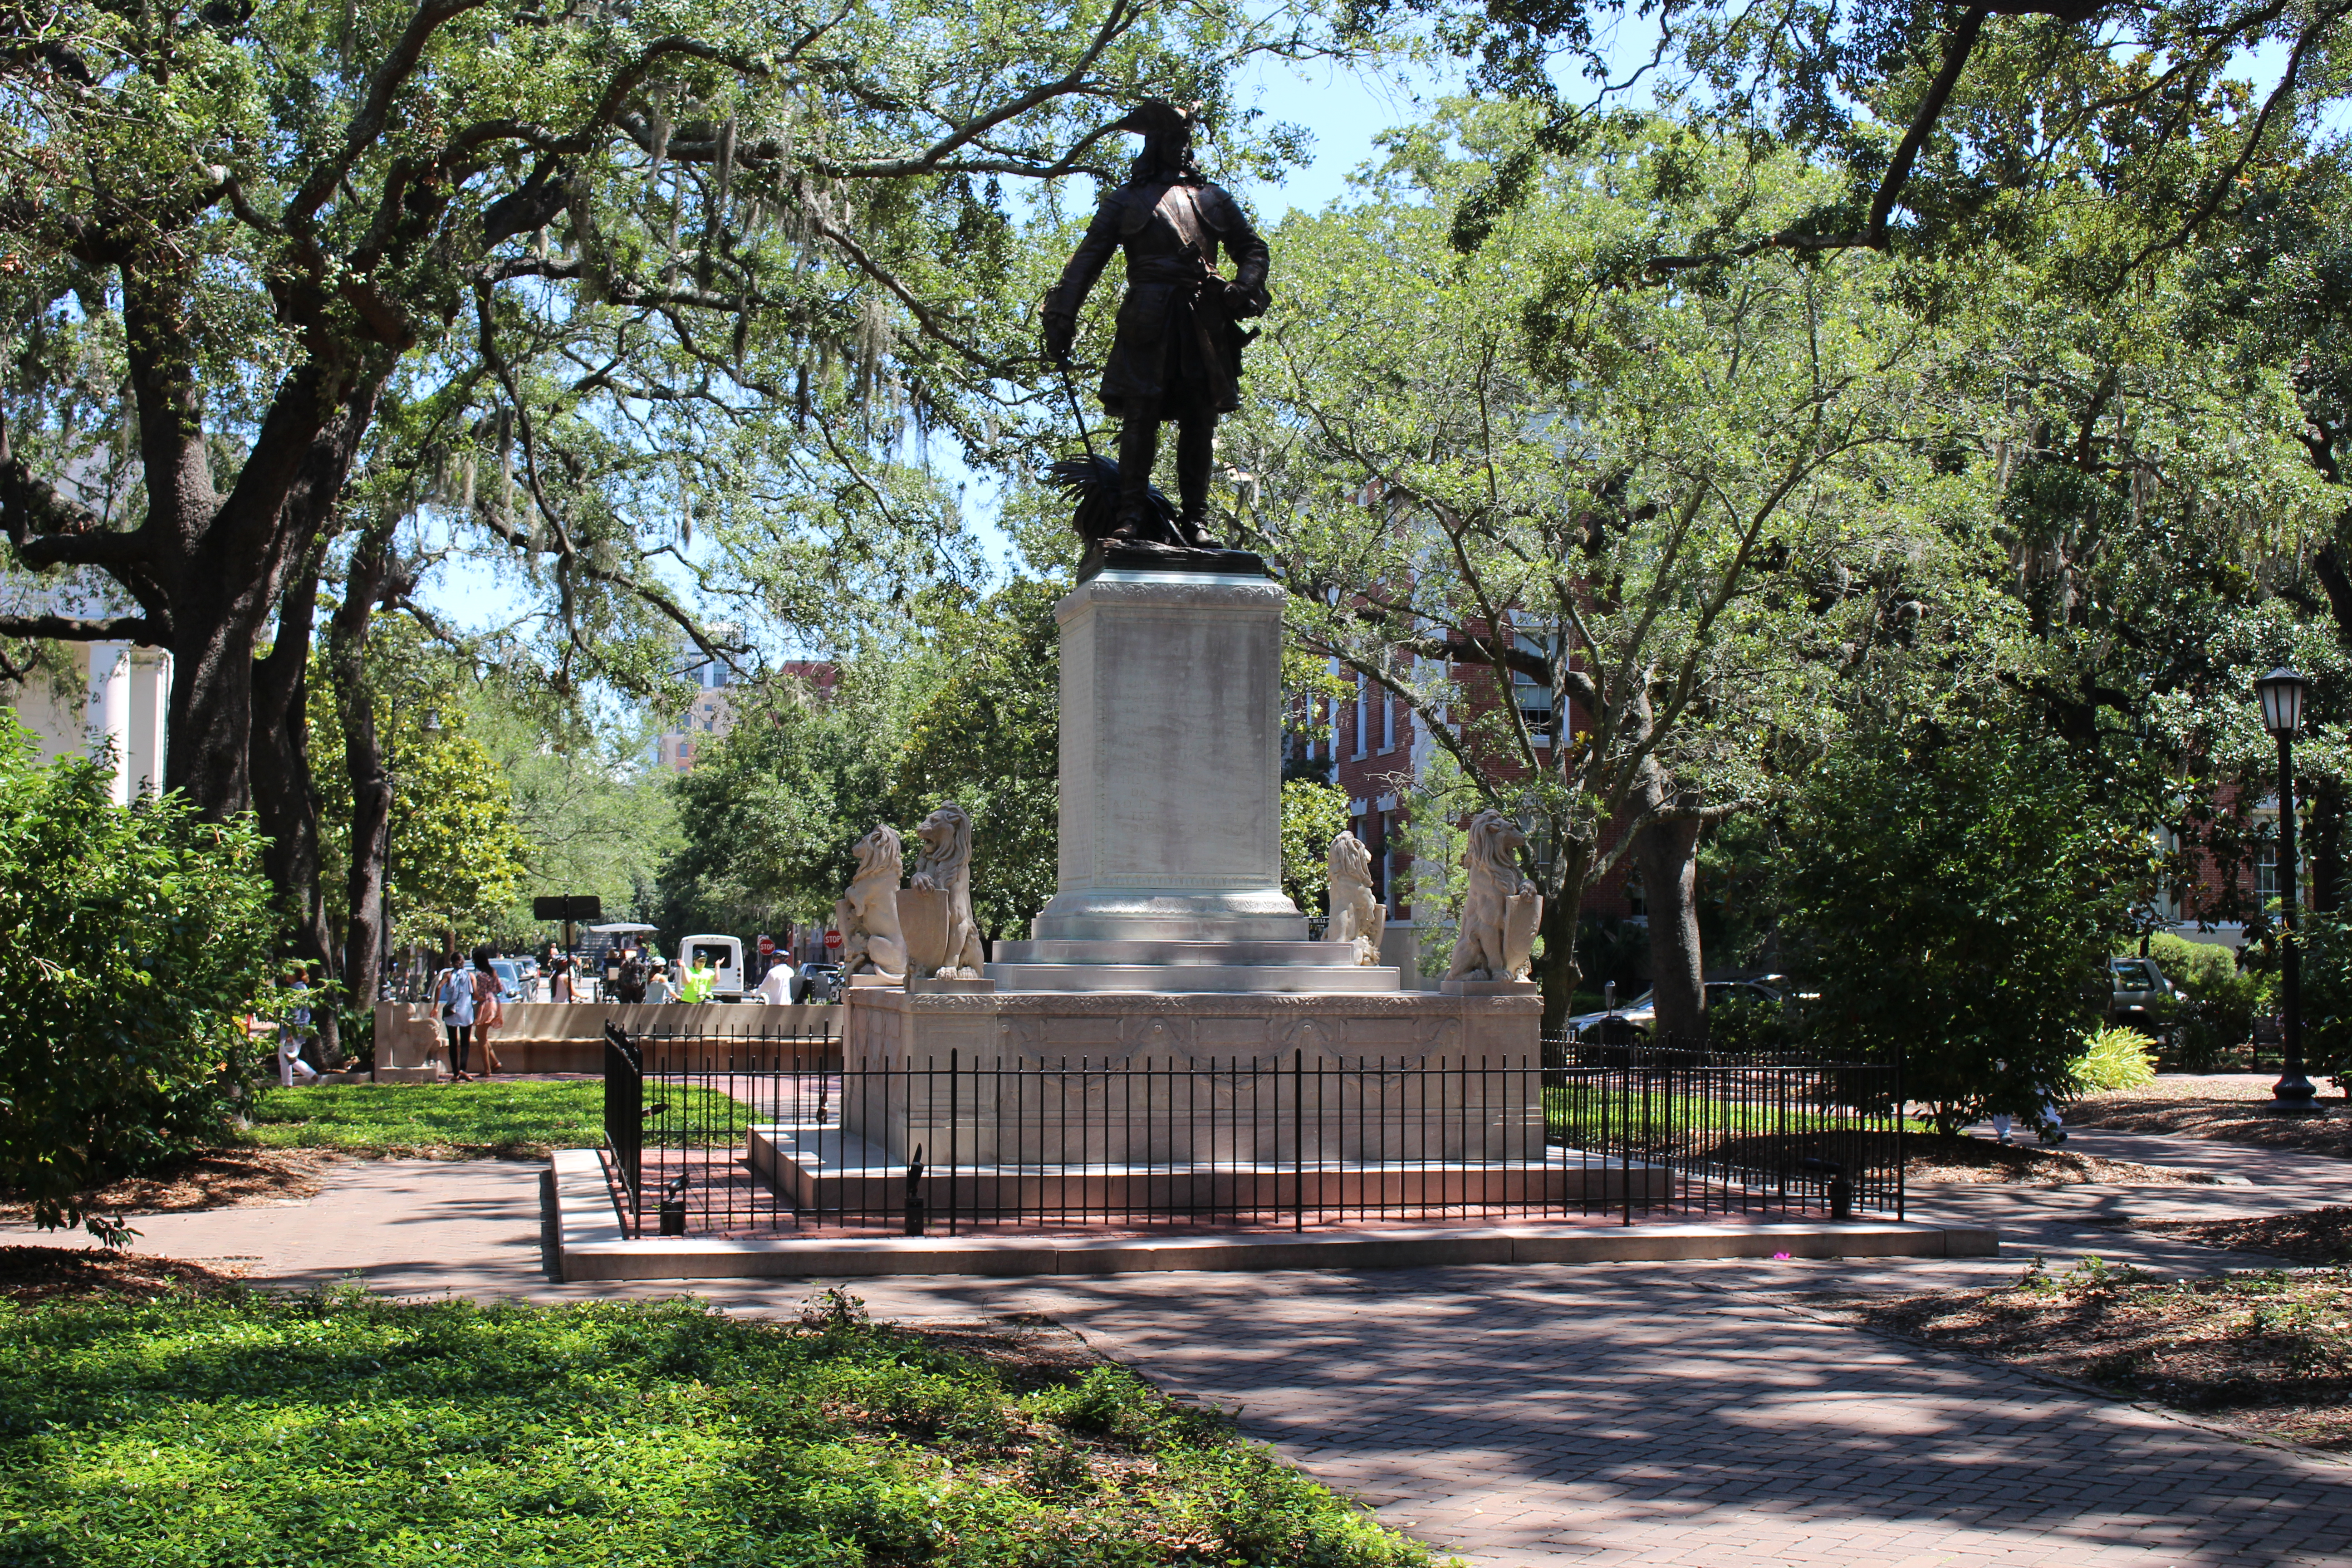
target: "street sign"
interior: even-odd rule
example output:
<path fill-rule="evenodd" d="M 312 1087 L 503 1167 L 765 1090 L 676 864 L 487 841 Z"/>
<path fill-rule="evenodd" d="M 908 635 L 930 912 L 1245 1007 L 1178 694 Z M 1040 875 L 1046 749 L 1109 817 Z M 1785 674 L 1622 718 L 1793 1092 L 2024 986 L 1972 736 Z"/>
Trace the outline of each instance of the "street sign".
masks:
<path fill-rule="evenodd" d="M 776 943 L 772 937 L 765 933 L 759 933 L 757 940 L 757 950 L 762 957 L 772 956 L 776 949 Z"/>
<path fill-rule="evenodd" d="M 843 938 L 840 932 L 836 931 L 827 931 L 824 937 L 824 945 L 829 950 L 837 949 L 843 946 Z"/>
<path fill-rule="evenodd" d="M 594 921 L 602 919 L 601 900 L 598 895 L 556 895 L 535 897 L 533 900 L 533 919 L 540 921 Z"/>

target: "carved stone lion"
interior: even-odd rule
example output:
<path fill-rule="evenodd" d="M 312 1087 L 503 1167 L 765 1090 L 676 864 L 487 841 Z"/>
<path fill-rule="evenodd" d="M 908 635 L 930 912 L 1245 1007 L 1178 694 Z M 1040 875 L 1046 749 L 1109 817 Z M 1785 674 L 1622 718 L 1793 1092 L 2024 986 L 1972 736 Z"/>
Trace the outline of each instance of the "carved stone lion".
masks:
<path fill-rule="evenodd" d="M 1358 965 L 1378 964 L 1386 910 L 1374 896 L 1370 849 L 1351 832 L 1343 831 L 1332 839 L 1328 852 L 1328 941 L 1354 942 Z"/>
<path fill-rule="evenodd" d="M 903 868 L 902 844 L 898 833 L 886 825 L 879 825 L 856 843 L 854 852 L 857 868 L 846 892 L 835 908 L 836 924 L 844 935 L 843 974 L 873 973 L 893 981 L 903 980 L 907 970 L 907 951 L 896 900 Z"/>
<path fill-rule="evenodd" d="M 984 958 L 971 903 L 970 868 L 972 828 L 971 819 L 960 805 L 948 802 L 931 813 L 917 830 L 923 846 L 910 883 L 914 889 L 937 890 L 947 895 L 947 928 L 943 945 L 944 960 L 929 978 L 980 980 Z"/>
<path fill-rule="evenodd" d="M 1459 932 L 1445 979 L 1466 981 L 1526 981 L 1534 933 L 1543 900 L 1518 872 L 1514 854 L 1527 843 L 1524 833 L 1502 813 L 1489 808 L 1475 816 L 1468 827 L 1468 846 L 1461 862 L 1468 869 L 1468 890 L 1460 918 Z"/>

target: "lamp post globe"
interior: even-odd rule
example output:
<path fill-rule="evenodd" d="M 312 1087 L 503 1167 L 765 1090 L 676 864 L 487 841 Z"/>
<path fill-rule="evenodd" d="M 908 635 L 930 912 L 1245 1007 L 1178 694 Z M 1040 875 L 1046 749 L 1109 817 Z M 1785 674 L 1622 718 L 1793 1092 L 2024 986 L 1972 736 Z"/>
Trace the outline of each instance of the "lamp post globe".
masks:
<path fill-rule="evenodd" d="M 2300 731 L 2309 681 L 2292 668 L 2281 667 L 2273 669 L 2255 682 L 2265 730 L 2284 740 Z"/>
<path fill-rule="evenodd" d="M 2292 763 L 2293 738 L 2301 726 L 2309 681 L 2295 671 L 2282 666 L 2254 682 L 2264 727 L 2275 737 L 2278 748 L 2277 884 L 2280 901 L 2281 1013 L 2283 1054 L 2282 1075 L 2273 1087 L 2273 1113 L 2294 1115 L 2315 1113 L 2315 1090 L 2307 1076 L 2303 1052 L 2299 977 L 2296 816 Z"/>

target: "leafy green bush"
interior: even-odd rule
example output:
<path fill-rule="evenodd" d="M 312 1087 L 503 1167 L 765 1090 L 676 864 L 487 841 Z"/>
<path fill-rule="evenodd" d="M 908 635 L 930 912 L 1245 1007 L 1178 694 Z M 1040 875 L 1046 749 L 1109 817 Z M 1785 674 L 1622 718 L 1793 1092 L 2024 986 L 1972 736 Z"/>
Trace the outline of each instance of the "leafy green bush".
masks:
<path fill-rule="evenodd" d="M 2071 1064 L 2070 1073 L 2080 1091 L 2092 1092 L 2134 1088 L 2152 1081 L 2156 1075 L 2155 1042 L 2138 1030 L 2116 1025 L 2100 1030 L 2087 1037 L 2085 1051 Z"/>
<path fill-rule="evenodd" d="M 120 1238 L 116 1224 L 84 1208 L 76 1194 L 126 1173 L 156 1166 L 218 1138 L 246 1080 L 250 1054 L 244 1022 L 266 987 L 273 926 L 258 839 L 248 824 L 201 822 L 177 796 L 113 805 L 110 770 L 77 759 L 39 765 L 31 738 L 10 718 L 0 725 L 0 1187 L 28 1203 L 43 1228 L 85 1223 L 101 1237 Z"/>
<path fill-rule="evenodd" d="M 1350 826 L 1348 792 L 1329 784 L 1306 779 L 1290 779 L 1282 783 L 1280 794 L 1280 854 L 1284 890 L 1300 910 L 1311 913 L 1324 910 L 1328 900 L 1328 856 L 1331 841 Z"/>
<path fill-rule="evenodd" d="M 1734 994 L 1710 1004 L 1707 1009 L 1707 1037 L 1712 1048 L 1729 1051 L 1787 1050 L 1798 1044 L 1795 1016 L 1789 1004 L 1748 994 Z"/>
<path fill-rule="evenodd" d="M 2311 1075 L 2326 1074 L 2339 1088 L 2352 1083 L 2352 917 L 2341 912 L 2308 914 L 2301 931 L 2300 994 L 2305 1061 Z"/>
<path fill-rule="evenodd" d="M 393 1302 L 346 1289 L 306 1297 L 172 1298 L 138 1306 L 55 1302 L 0 1316 L 0 1563 L 160 1568 L 238 1563 L 367 1563 L 372 1568 L 446 1568 L 449 1564 L 843 1568 L 882 1563 L 956 1567 L 1426 1568 L 1428 1554 L 1233 1432 L 1218 1414 L 1172 1405 L 1132 1375 L 1110 1367 L 1024 1389 L 992 1364 L 829 1307 L 794 1326 L 726 1317 L 689 1301 L 541 1307 Z"/>
<path fill-rule="evenodd" d="M 2192 942 L 2166 932 L 2150 938 L 2149 953 L 2183 997 L 2157 1015 L 2168 1038 L 2168 1058 L 2177 1069 L 2194 1072 L 2220 1070 L 2236 1065 L 2238 1049 L 2252 1038 L 2255 1019 L 2274 1010 L 2274 977 L 2241 969 L 2233 951 L 2221 944 Z"/>
<path fill-rule="evenodd" d="M 1927 725 L 1866 737 L 1834 752 L 1802 785 L 1787 870 L 1790 966 L 1820 998 L 1803 1009 L 1811 1044 L 1843 1059 L 1903 1058 L 1905 1088 L 1947 1135 L 1990 1111 L 2037 1118 L 2044 1097 L 2072 1090 L 2071 1064 L 2105 1006 L 2105 960 L 2148 859 L 2145 836 L 2104 813 L 2095 784 L 2074 773 L 2063 752 L 2015 723 L 1993 720 L 1980 729 L 1951 731 Z"/>

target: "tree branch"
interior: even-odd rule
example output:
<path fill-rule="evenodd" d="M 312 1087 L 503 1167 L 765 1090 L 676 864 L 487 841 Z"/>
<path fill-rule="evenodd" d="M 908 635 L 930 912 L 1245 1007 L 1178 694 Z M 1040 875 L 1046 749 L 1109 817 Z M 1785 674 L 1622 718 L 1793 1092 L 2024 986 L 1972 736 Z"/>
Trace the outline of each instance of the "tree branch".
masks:
<path fill-rule="evenodd" d="M 54 614 L 0 615 L 0 637 L 17 638 L 48 638 L 68 641 L 128 641 L 148 646 L 164 646 L 163 637 L 150 619 L 142 616 L 121 616 L 103 619 L 78 617 Z"/>
<path fill-rule="evenodd" d="M 284 220 L 289 228 L 305 228 L 369 147 L 382 135 L 395 94 L 415 71 L 432 35 L 445 23 L 483 4 L 485 0 L 424 0 L 371 79 L 365 96 L 346 129 L 343 149 L 338 156 L 317 166 L 288 203 Z"/>

